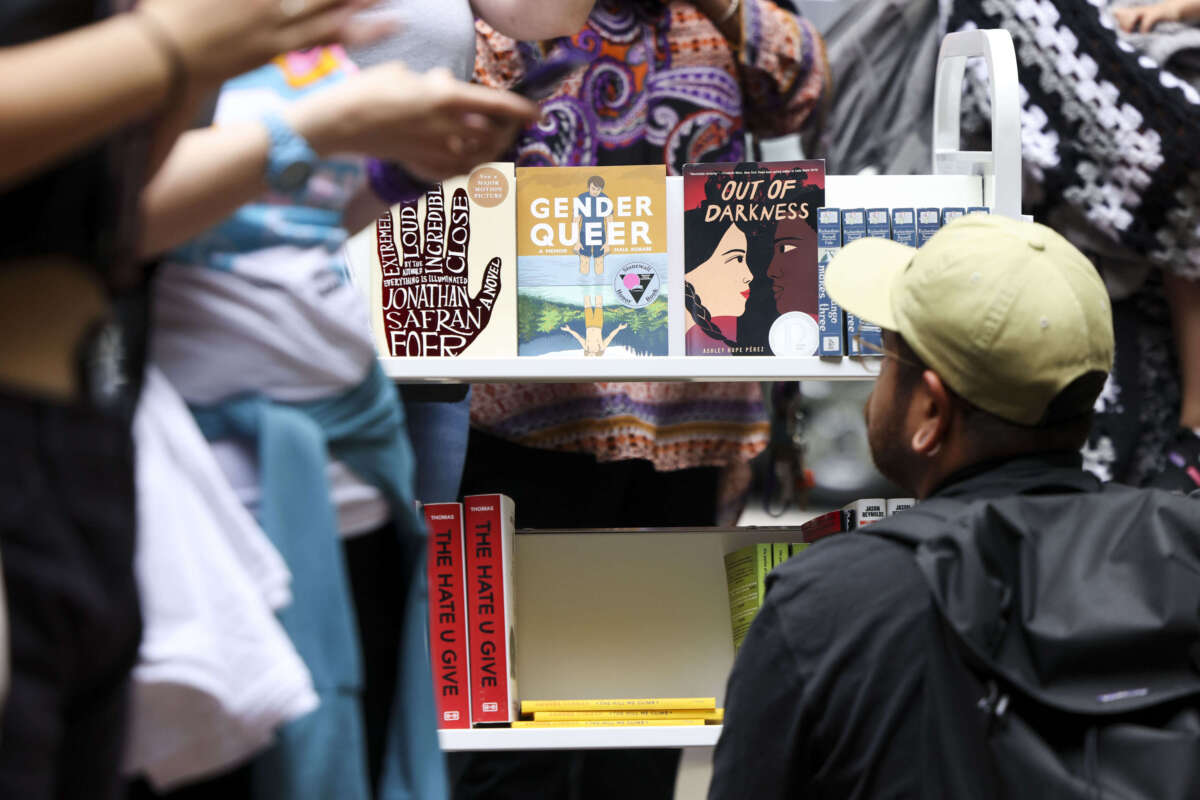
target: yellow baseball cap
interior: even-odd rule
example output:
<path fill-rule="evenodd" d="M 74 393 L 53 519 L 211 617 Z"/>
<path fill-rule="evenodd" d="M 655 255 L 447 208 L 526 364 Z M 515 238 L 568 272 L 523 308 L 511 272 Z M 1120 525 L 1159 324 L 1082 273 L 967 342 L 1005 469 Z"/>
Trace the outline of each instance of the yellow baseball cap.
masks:
<path fill-rule="evenodd" d="M 826 270 L 826 290 L 847 312 L 902 335 L 913 351 L 959 395 L 977 407 L 1007 420 L 1030 427 L 1045 421 L 1051 401 L 1067 386 L 1089 372 L 1109 373 L 1113 365 L 1114 341 L 1110 301 L 1103 282 L 1089 260 L 1066 239 L 1045 226 L 996 215 L 971 214 L 946 225 L 920 249 L 877 238 L 863 238 L 841 249 Z M 1080 399 L 1079 414 L 1090 408 L 1103 383 L 1097 381 L 1095 392 Z"/>

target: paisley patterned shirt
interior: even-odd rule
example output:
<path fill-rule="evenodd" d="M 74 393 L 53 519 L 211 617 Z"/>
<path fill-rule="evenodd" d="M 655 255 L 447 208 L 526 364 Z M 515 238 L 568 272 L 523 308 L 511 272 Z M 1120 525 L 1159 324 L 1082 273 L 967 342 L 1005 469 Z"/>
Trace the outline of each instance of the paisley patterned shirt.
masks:
<path fill-rule="evenodd" d="M 823 43 L 811 23 L 767 0 L 741 0 L 743 41 L 734 48 L 708 17 L 688 3 L 653 0 L 599 0 L 582 32 L 541 46 L 518 43 L 477 21 L 476 81 L 494 87 L 510 87 L 539 61 L 570 49 L 585 52 L 591 61 L 542 102 L 545 120 L 526 129 L 516 144 L 515 161 L 523 166 L 638 164 L 664 163 L 669 174 L 680 174 L 684 162 L 743 160 L 745 130 L 768 136 L 794 132 L 806 124 L 820 124 L 830 85 Z M 602 461 L 642 458 L 661 471 L 709 465 L 727 467 L 720 505 L 729 510 L 748 483 L 747 461 L 765 448 L 770 429 L 757 383 L 612 383 L 576 384 L 487 384 L 474 387 L 471 423 L 487 432 L 527 446 L 590 453 Z"/>

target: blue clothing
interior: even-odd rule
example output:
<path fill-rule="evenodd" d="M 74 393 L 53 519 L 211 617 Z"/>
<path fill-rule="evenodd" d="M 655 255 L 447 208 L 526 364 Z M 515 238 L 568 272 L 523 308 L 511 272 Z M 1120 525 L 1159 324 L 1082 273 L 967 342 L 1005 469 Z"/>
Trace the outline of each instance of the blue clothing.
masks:
<path fill-rule="evenodd" d="M 606 231 L 605 219 L 611 215 L 611 202 L 607 195 L 602 192 L 594 197 L 588 192 L 582 192 L 576 200 L 576 210 L 580 212 L 579 254 L 589 257 L 599 257 L 603 255 L 603 249 L 606 243 Z M 607 207 L 608 213 L 601 213 L 601 200 Z"/>
<path fill-rule="evenodd" d="M 422 503 L 455 502 L 458 498 L 469 436 L 470 390 L 463 400 L 451 402 L 403 400 L 408 431 L 417 462 L 417 499 Z"/>
<path fill-rule="evenodd" d="M 283 404 L 258 396 L 243 396 L 215 406 L 192 409 L 208 439 L 242 436 L 257 440 L 263 489 L 258 520 L 293 572 L 293 603 L 279 614 L 281 621 L 310 670 L 322 704 L 318 710 L 284 728 L 277 743 L 255 763 L 255 796 L 267 800 L 369 800 L 360 701 L 362 674 L 355 622 L 325 469 L 330 453 L 387 494 L 400 536 L 411 539 L 424 537 L 424 528 L 416 514 L 412 495 L 414 460 L 405 432 L 403 414 L 391 384 L 376 365 L 362 384 L 337 397 L 307 403 Z M 396 578 L 409 584 L 393 716 L 379 800 L 441 799 L 447 796 L 445 772 L 435 730 L 436 715 L 425 634 L 424 546 L 404 548 L 413 558 Z"/>

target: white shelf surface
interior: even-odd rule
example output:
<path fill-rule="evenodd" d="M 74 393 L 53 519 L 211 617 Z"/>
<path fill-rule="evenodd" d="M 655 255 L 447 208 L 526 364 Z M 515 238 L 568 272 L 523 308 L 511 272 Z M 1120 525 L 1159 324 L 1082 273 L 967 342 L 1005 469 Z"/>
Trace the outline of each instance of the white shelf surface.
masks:
<path fill-rule="evenodd" d="M 442 751 L 544 750 L 567 749 L 624 749 L 647 748 L 708 747 L 715 745 L 722 729 L 721 725 L 698 725 L 694 726 L 644 727 L 517 729 L 502 728 L 458 730 L 439 730 Z"/>
<path fill-rule="evenodd" d="M 510 358 L 379 358 L 385 374 L 397 381 L 461 382 L 579 382 L 606 381 L 668 381 L 811 380 L 872 380 L 879 365 L 879 359 L 754 356 L 667 356 L 618 359 L 603 359 L 579 357 L 547 358 L 526 357 Z"/>

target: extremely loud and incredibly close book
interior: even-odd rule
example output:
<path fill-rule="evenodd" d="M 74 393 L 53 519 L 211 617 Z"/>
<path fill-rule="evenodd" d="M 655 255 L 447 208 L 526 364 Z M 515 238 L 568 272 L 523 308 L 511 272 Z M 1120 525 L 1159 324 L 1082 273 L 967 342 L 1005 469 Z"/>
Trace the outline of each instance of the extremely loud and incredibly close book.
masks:
<path fill-rule="evenodd" d="M 818 298 L 817 210 L 825 204 L 825 162 L 813 161 L 684 164 L 684 241 L 685 338 L 687 355 L 768 355 L 809 356 L 817 353 L 819 341 Z"/>
<path fill-rule="evenodd" d="M 506 357 L 516 355 L 517 274 L 515 229 L 516 191 L 514 167 L 511 163 L 494 163 L 478 166 L 472 173 L 442 182 L 417 199 L 394 206 L 349 241 L 344 249 L 357 274 L 367 276 L 365 289 L 376 348 L 381 355 L 397 357 L 430 356 Z"/>
<path fill-rule="evenodd" d="M 515 548 L 515 513 L 513 501 L 503 494 L 470 495 L 464 498 L 464 538 L 466 550 L 468 626 L 471 719 L 473 725 L 513 722 L 519 715 L 515 652 L 515 594 L 513 564 Z"/>
<path fill-rule="evenodd" d="M 583 356 L 606 358 L 667 355 L 669 281 L 668 277 L 665 169 L 662 165 L 585 167 L 534 167 L 517 169 L 518 351 L 520 356 L 543 357 Z"/>
<path fill-rule="evenodd" d="M 470 694 L 467 611 L 465 589 L 465 564 L 463 544 L 463 506 L 456 503 L 424 504 L 423 511 L 428 530 L 427 563 L 430 651 L 439 728 L 470 728 Z"/>

